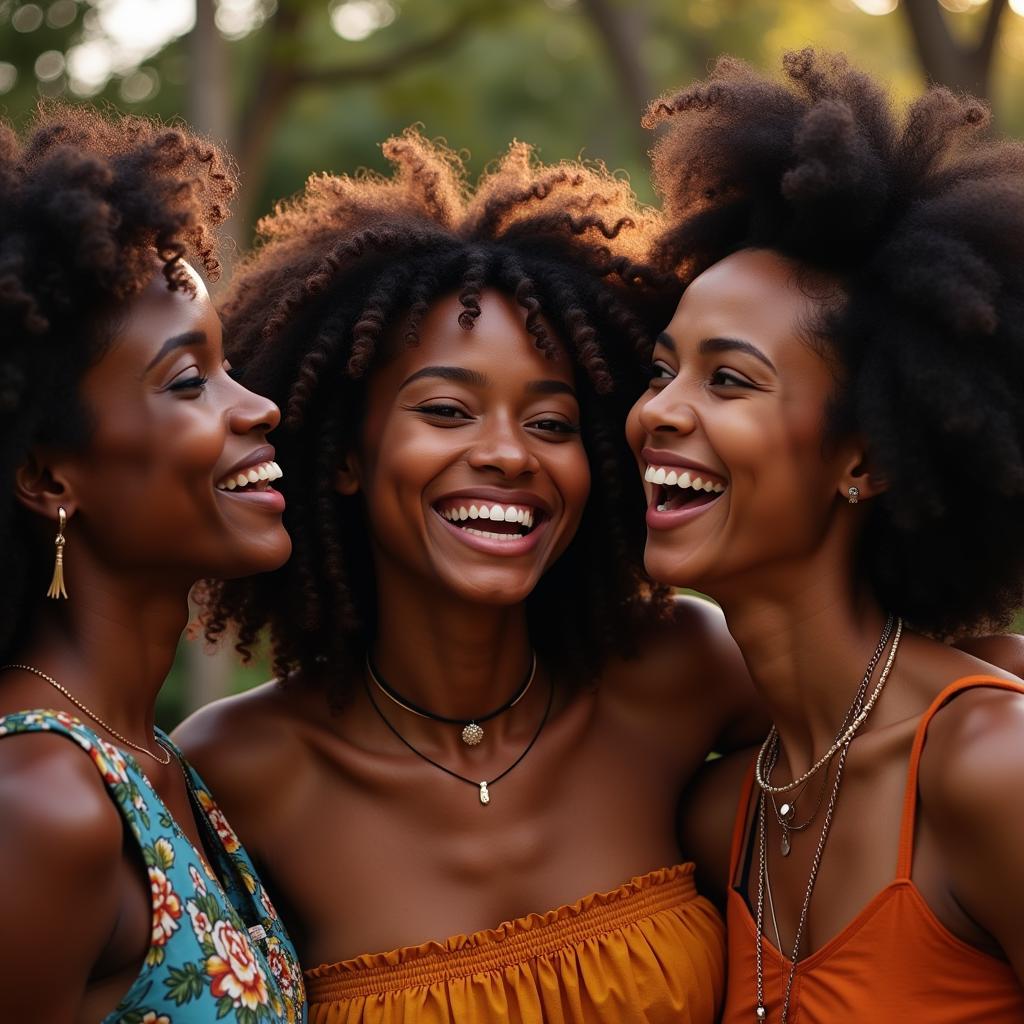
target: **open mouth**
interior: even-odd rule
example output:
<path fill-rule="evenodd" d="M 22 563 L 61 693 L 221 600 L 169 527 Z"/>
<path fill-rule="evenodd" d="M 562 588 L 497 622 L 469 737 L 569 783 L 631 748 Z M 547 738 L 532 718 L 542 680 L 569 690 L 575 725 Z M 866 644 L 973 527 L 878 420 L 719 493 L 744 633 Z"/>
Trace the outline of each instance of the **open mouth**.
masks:
<path fill-rule="evenodd" d="M 472 535 L 499 541 L 509 541 L 518 540 L 530 535 L 543 521 L 544 513 L 539 509 L 524 505 L 509 505 L 492 502 L 474 502 L 463 499 L 441 501 L 433 506 L 435 512 L 452 525 Z"/>
<path fill-rule="evenodd" d="M 722 481 L 688 471 L 681 471 L 677 468 L 648 465 L 644 475 L 645 481 L 653 486 L 652 505 L 658 512 L 669 512 L 709 505 L 720 497 L 727 487 Z"/>
<path fill-rule="evenodd" d="M 218 481 L 215 486 L 219 490 L 241 493 L 265 491 L 269 488 L 271 483 L 283 477 L 283 472 L 277 463 L 273 461 L 266 461 L 230 474 Z"/>

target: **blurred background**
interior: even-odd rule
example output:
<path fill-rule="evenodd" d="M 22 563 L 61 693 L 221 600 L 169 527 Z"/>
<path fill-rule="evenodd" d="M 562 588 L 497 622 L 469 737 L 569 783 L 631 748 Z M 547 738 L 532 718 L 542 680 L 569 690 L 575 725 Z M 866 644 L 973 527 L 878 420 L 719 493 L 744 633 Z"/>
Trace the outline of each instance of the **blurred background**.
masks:
<path fill-rule="evenodd" d="M 235 154 L 244 184 L 229 228 L 237 252 L 248 246 L 256 220 L 279 198 L 295 193 L 312 170 L 384 169 L 378 143 L 413 122 L 468 153 L 476 174 L 515 137 L 535 144 L 546 161 L 583 155 L 626 173 L 642 200 L 654 201 L 645 164 L 651 140 L 639 125 L 641 111 L 659 93 L 701 76 L 718 53 L 733 54 L 774 70 L 784 50 L 809 44 L 848 53 L 855 62 L 888 81 L 897 95 L 913 94 L 930 80 L 989 99 L 1000 132 L 1024 136 L 1024 0 L 37 0 L 0 0 L 0 114 L 20 126 L 43 95 L 186 120 Z M 228 651 L 210 655 L 198 641 L 184 640 L 160 707 L 161 724 L 170 728 L 194 706 L 267 677 L 265 663 L 240 669 Z"/>

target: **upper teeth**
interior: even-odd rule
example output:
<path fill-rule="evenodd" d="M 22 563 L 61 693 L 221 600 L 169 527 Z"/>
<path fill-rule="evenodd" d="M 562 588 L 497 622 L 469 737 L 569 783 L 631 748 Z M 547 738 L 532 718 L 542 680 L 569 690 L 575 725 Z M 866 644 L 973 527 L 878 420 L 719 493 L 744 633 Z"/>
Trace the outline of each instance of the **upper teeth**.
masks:
<path fill-rule="evenodd" d="M 726 486 L 710 479 L 706 480 L 687 471 L 680 472 L 672 469 L 650 465 L 645 472 L 644 478 L 646 482 L 658 485 L 674 486 L 716 493 L 721 493 Z"/>
<path fill-rule="evenodd" d="M 283 477 L 283 472 L 277 463 L 273 461 L 267 461 L 240 471 L 234 472 L 216 483 L 216 488 L 223 490 L 232 490 L 262 481 L 272 482 Z"/>
<path fill-rule="evenodd" d="M 482 519 L 494 521 L 518 523 L 531 528 L 534 522 L 534 509 L 496 504 L 487 505 L 483 503 L 446 508 L 441 513 L 443 517 L 453 522 L 471 519 Z"/>

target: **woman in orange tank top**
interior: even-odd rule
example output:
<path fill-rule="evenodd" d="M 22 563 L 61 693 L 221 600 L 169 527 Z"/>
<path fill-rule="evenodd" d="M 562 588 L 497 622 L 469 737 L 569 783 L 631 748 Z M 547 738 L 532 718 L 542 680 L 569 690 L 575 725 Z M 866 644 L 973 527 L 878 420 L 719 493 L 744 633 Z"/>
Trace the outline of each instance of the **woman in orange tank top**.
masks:
<path fill-rule="evenodd" d="M 672 599 L 640 578 L 640 496 L 621 426 L 642 381 L 633 345 L 645 343 L 650 276 L 631 262 L 645 248 L 647 219 L 622 181 L 590 165 L 537 165 L 527 147 L 516 144 L 474 191 L 457 156 L 411 132 L 385 144 L 393 177 L 315 175 L 300 198 L 265 220 L 265 243 L 241 270 L 226 310 L 227 335 L 249 386 L 281 398 L 287 419 L 275 438 L 282 462 L 289 459 L 290 519 L 296 554 L 283 572 L 218 590 L 214 619 L 235 621 L 249 640 L 269 626 L 281 680 L 198 713 L 180 733 L 257 862 L 300 948 L 314 1024 L 490 1022 L 572 1024 L 713 1024 L 724 993 L 724 930 L 717 911 L 695 891 L 692 865 L 680 864 L 674 826 L 676 800 L 715 743 L 735 743 L 753 704 L 746 672 L 717 611 L 707 602 Z"/>
<path fill-rule="evenodd" d="M 670 223 L 655 252 L 687 285 L 678 309 L 655 347 L 650 388 L 630 413 L 628 434 L 648 486 L 646 566 L 656 580 L 698 588 L 718 599 L 775 722 L 755 761 L 722 759 L 695 790 L 683 823 L 688 848 L 727 894 L 729 965 L 724 1022 L 822 1024 L 843 1021 L 1012 1022 L 1024 1019 L 1024 789 L 1024 682 L 932 638 L 967 634 L 1011 617 L 1024 597 L 1024 147 L 984 135 L 987 113 L 976 101 L 933 89 L 899 115 L 880 86 L 839 59 L 806 51 L 787 56 L 782 84 L 730 59 L 720 61 L 710 79 L 655 103 L 649 121 L 668 123 L 654 162 Z"/>

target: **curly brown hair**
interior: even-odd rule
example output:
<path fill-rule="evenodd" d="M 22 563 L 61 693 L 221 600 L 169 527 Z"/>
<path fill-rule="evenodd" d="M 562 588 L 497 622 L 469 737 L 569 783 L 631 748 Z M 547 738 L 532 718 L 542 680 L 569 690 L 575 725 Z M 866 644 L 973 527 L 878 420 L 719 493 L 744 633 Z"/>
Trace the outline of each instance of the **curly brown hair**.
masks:
<path fill-rule="evenodd" d="M 0 312 L 5 324 L 0 347 L 0 469 L 8 497 L 0 505 L 0 544 L 4 551 L 5 570 L 0 583 L 0 658 L 27 626 L 45 588 L 46 553 L 39 550 L 29 514 L 13 497 L 15 473 L 35 443 L 79 450 L 89 443 L 90 419 L 78 398 L 78 381 L 116 338 L 119 307 L 151 281 L 157 268 L 162 269 L 169 289 L 195 291 L 183 262 L 187 257 L 214 277 L 218 272 L 215 227 L 224 220 L 235 187 L 233 171 L 218 150 L 182 127 L 170 127 L 135 116 L 106 116 L 88 107 L 42 104 L 21 136 L 7 123 L 0 123 Z"/>
<path fill-rule="evenodd" d="M 283 482 L 288 500 L 285 522 L 295 542 L 291 561 L 275 574 L 211 584 L 205 597 L 207 636 L 215 640 L 233 622 L 242 654 L 247 657 L 262 631 L 269 626 L 275 671 L 283 679 L 297 669 L 320 665 L 341 697 L 376 628 L 374 577 L 361 502 L 340 496 L 333 487 L 335 472 L 357 436 L 364 409 L 366 378 L 395 344 L 416 344 L 423 315 L 443 295 L 458 294 L 462 329 L 473 330 L 483 289 L 493 287 L 514 298 L 525 311 L 525 327 L 540 350 L 554 355 L 562 345 L 575 355 L 585 444 L 595 484 L 577 536 L 527 601 L 531 635 L 539 654 L 570 677 L 592 677 L 611 651 L 631 651 L 638 625 L 665 608 L 666 593 L 645 583 L 641 577 L 642 496 L 623 436 L 625 413 L 641 386 L 641 361 L 649 350 L 650 326 L 665 319 L 673 302 L 665 281 L 637 262 L 649 244 L 656 217 L 638 205 L 627 183 L 598 166 L 574 162 L 541 166 L 529 146 L 516 142 L 472 190 L 459 155 L 411 129 L 383 144 L 394 175 L 312 176 L 300 197 L 282 205 L 259 225 L 262 243 L 239 272 L 223 311 L 230 358 L 242 368 L 245 385 L 276 400 L 286 415 L 274 439 L 288 472 Z"/>
<path fill-rule="evenodd" d="M 810 327 L 813 342 L 838 365 L 829 431 L 857 431 L 865 438 L 873 465 L 889 488 L 871 504 L 858 561 L 881 604 L 933 635 L 961 634 L 1007 620 L 1024 602 L 1024 221 L 1024 146 L 987 135 L 988 112 L 981 102 L 934 87 L 899 113 L 880 84 L 839 57 L 807 49 L 784 57 L 785 80 L 776 81 L 731 58 L 719 59 L 709 79 L 657 100 L 648 110 L 646 125 L 667 127 L 655 150 L 655 177 L 670 223 L 655 247 L 655 264 L 676 271 L 684 283 L 731 252 L 751 246 L 775 250 L 813 271 L 824 271 L 838 282 L 843 296 Z"/>

